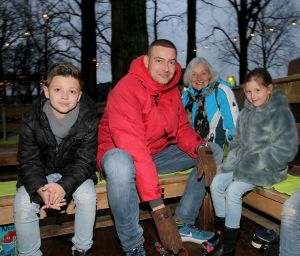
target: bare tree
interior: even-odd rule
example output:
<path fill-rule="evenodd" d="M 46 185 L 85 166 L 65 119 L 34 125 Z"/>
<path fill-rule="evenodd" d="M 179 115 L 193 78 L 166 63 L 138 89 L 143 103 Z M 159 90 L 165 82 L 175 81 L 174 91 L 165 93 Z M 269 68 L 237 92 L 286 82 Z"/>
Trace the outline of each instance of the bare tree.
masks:
<path fill-rule="evenodd" d="M 188 0 L 187 3 L 188 3 L 187 6 L 187 54 L 186 64 L 187 66 L 190 61 L 190 60 L 196 57 L 196 11 L 196 6 L 197 0 Z"/>
<path fill-rule="evenodd" d="M 142 54 L 146 53 L 148 46 L 148 36 L 146 20 L 146 0 L 111 0 L 112 12 L 112 30 L 111 53 L 112 77 L 112 84 L 115 85 L 119 79 L 127 73 L 132 59 Z"/>
<path fill-rule="evenodd" d="M 216 34 L 217 31 L 221 32 L 221 53 L 223 61 L 235 65 L 239 66 L 239 77 L 240 81 L 243 81 L 248 69 L 249 56 L 248 55 L 252 45 L 253 36 L 262 24 L 268 25 L 267 21 L 261 17 L 263 13 L 271 13 L 267 11 L 273 8 L 271 7 L 282 1 L 278 0 L 224 0 L 223 2 L 227 3 L 227 11 L 228 17 L 236 17 L 233 28 L 228 23 L 218 24 L 213 27 L 213 34 Z M 271 15 L 273 20 L 281 19 L 290 20 L 291 17 L 295 17 L 293 8 L 287 7 L 286 1 L 283 8 L 290 11 L 291 15 L 281 16 L 275 12 Z M 208 3 L 217 6 L 221 2 L 215 1 L 211 1 Z M 223 7 L 225 11 L 226 13 L 226 7 Z M 272 49 L 275 50 L 276 46 Z M 207 1 L 201 0 L 205 2 Z M 276 51 L 278 51 L 279 47 Z"/>
<path fill-rule="evenodd" d="M 95 0 L 84 0 L 81 2 L 82 20 L 82 34 L 81 40 L 82 38 L 81 53 L 81 69 L 83 78 L 85 85 L 85 91 L 97 102 L 97 94 L 96 69 L 97 56 L 96 49 L 96 28 L 95 5 Z"/>
<path fill-rule="evenodd" d="M 279 1 L 266 10 L 262 11 L 258 19 L 257 27 L 252 36 L 253 37 L 250 43 L 251 56 L 249 54 L 249 65 L 260 66 L 268 69 L 271 68 L 277 69 L 285 65 L 293 58 L 295 58 L 299 55 L 296 55 L 300 48 L 295 43 L 295 33 L 296 28 L 293 24 L 297 18 L 297 14 L 294 7 L 291 2 L 281 2 Z M 290 51 L 290 49 L 294 49 L 294 51 Z"/>
<path fill-rule="evenodd" d="M 180 22 L 184 22 L 184 17 L 186 13 L 185 12 L 177 14 L 176 13 L 170 14 L 166 14 L 165 11 L 169 9 L 169 6 L 163 1 L 159 2 L 158 0 L 149 0 L 147 1 L 153 3 L 153 8 L 149 7 L 147 11 L 153 11 L 153 21 L 150 25 L 149 23 L 149 28 L 153 28 L 153 36 L 154 40 L 157 40 L 159 36 L 159 25 L 163 23 L 167 23 L 171 21 L 172 20 L 179 20 Z"/>

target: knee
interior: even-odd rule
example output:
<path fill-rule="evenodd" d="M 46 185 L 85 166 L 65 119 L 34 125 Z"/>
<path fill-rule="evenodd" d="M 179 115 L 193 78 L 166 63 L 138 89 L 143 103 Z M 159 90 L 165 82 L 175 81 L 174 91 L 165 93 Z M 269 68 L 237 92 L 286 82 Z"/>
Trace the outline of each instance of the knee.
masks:
<path fill-rule="evenodd" d="M 102 165 L 105 175 L 108 181 L 109 180 L 113 179 L 122 180 L 127 179 L 134 176 L 135 179 L 135 172 L 134 163 L 132 158 L 127 151 L 125 151 L 117 149 L 112 149 L 105 154 L 103 158 Z"/>
<path fill-rule="evenodd" d="M 234 186 L 233 182 L 232 184 L 229 185 L 226 191 L 226 201 L 230 201 L 239 202 L 241 200 L 242 200 L 243 193 L 236 187 L 238 186 Z"/>
<path fill-rule="evenodd" d="M 282 209 L 282 213 L 281 214 L 283 220 L 287 216 L 295 218 L 297 214 L 300 215 L 299 211 L 297 211 L 295 202 L 292 202 L 294 201 L 288 199 L 283 205 Z"/>
<path fill-rule="evenodd" d="M 15 221 L 27 219 L 38 218 L 37 215 L 37 214 L 39 211 L 39 205 L 31 202 L 29 196 L 26 192 L 25 189 L 19 189 L 15 198 L 15 201 L 13 207 Z"/>
<path fill-rule="evenodd" d="M 89 179 L 84 182 L 73 195 L 74 199 L 76 204 L 81 203 L 79 204 L 84 204 L 95 205 L 96 203 L 96 192 L 95 187 L 93 181 Z"/>
<path fill-rule="evenodd" d="M 220 182 L 220 175 L 216 175 L 213 180 L 210 186 L 210 191 L 213 193 L 220 190 L 221 189 Z"/>

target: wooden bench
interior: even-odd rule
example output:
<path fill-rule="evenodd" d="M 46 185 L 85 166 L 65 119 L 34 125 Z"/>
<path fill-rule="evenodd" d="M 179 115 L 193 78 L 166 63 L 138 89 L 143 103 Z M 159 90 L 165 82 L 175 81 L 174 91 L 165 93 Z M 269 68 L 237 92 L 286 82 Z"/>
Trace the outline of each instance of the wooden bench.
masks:
<path fill-rule="evenodd" d="M 260 188 L 256 188 L 244 197 L 244 202 L 243 215 L 259 224 L 268 228 L 272 228 L 278 231 L 278 224 L 273 224 L 265 215 L 270 216 L 277 220 L 280 220 L 281 206 L 288 197 L 272 190 Z M 298 129 L 298 134 L 300 134 L 300 120 L 299 115 L 300 107 L 300 75 L 295 75 L 273 81 L 286 93 L 296 118 Z M 164 190 L 164 198 L 169 199 L 179 197 L 182 195 L 188 176 L 186 175 L 176 175 L 160 178 L 160 183 Z M 110 215 L 102 215 L 101 211 L 109 211 L 105 186 L 101 185 L 97 185 L 97 208 L 98 212 L 95 227 L 103 227 L 113 225 Z M 41 227 L 42 238 L 58 235 L 65 234 L 73 232 L 73 223 L 68 221 L 61 222 L 57 220 L 55 215 L 55 223 L 47 224 Z M 5 198 L 0 198 L 0 207 L 1 211 L 0 218 L 0 225 L 13 223 L 12 205 L 14 199 L 13 195 Z M 207 229 L 211 225 L 214 215 L 209 193 L 207 193 L 203 202 L 201 223 L 203 228 Z M 16 148 L 6 154 L 7 159 L 4 161 L 2 158 L 0 149 L 0 164 L 6 165 L 9 164 L 17 164 L 16 158 Z M 235 90 L 236 98 L 240 104 L 243 102 L 242 91 L 238 86 Z M 74 214 L 74 206 L 72 202 L 66 211 L 62 216 L 68 216 Z M 140 219 L 149 218 L 151 214 L 147 211 L 141 213 Z M 41 217 L 42 221 L 47 220 L 45 212 L 41 212 Z M 104 105 L 98 105 L 99 113 L 103 113 Z M 297 166 L 291 167 L 297 174 L 299 170 Z M 246 207 L 246 206 L 261 212 L 263 214 L 259 214 Z M 5 155 L 5 148 L 2 153 Z"/>
<path fill-rule="evenodd" d="M 41 237 L 44 238 L 61 235 L 72 233 L 74 232 L 74 226 L 73 219 L 75 210 L 73 201 L 71 201 L 67 208 L 59 214 L 50 215 L 42 209 L 40 213 L 41 227 Z M 97 213 L 95 225 L 95 228 L 99 228 L 103 227 L 112 226 L 113 222 L 110 214 L 105 183 L 96 185 L 97 201 Z M 160 178 L 160 184 L 163 189 L 163 199 L 169 199 L 179 197 L 181 196 L 184 190 L 188 176 L 186 175 L 174 174 L 176 175 L 165 176 Z M 10 224 L 14 222 L 13 215 L 13 208 L 14 196 L 8 196 L 4 197 L 0 197 L 0 225 Z M 151 218 L 150 211 L 140 211 L 140 220 Z M 208 216 L 208 213 L 204 214 Z"/>

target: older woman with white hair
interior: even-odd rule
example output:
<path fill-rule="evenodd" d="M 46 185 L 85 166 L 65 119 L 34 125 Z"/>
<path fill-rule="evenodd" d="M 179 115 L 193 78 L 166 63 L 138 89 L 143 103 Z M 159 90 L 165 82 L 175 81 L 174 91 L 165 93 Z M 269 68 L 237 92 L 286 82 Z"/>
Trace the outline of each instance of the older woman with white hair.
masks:
<path fill-rule="evenodd" d="M 201 136 L 209 142 L 213 142 L 223 148 L 224 144 L 232 139 L 238 114 L 238 106 L 233 92 L 229 83 L 218 78 L 218 74 L 205 58 L 200 57 L 196 57 L 191 60 L 186 69 L 183 79 L 184 83 L 188 88 L 182 93 L 182 101 L 192 126 L 198 133 Z M 219 162 L 220 161 L 216 161 L 218 166 Z"/>

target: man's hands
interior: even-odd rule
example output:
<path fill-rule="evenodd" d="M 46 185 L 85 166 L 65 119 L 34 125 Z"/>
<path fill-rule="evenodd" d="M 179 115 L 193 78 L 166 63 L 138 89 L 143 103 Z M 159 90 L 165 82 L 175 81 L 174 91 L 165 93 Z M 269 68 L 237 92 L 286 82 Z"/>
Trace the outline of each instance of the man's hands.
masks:
<path fill-rule="evenodd" d="M 209 146 L 200 146 L 198 149 L 198 178 L 201 178 L 205 173 L 205 186 L 208 187 L 209 187 L 212 181 L 212 180 L 216 174 L 216 169 L 217 169 L 214 157 L 212 152 Z"/>
<path fill-rule="evenodd" d="M 66 201 L 64 198 L 66 194 L 64 190 L 59 184 L 55 183 L 49 183 L 44 186 L 38 189 L 37 192 L 40 196 L 42 199 L 44 203 L 44 205 L 42 208 L 42 209 L 46 209 L 48 208 L 57 210 L 61 210 L 61 207 L 65 205 L 66 205 Z"/>
<path fill-rule="evenodd" d="M 172 250 L 176 255 L 183 247 L 182 242 L 177 226 L 170 210 L 169 207 L 166 206 L 162 208 L 151 212 L 154 221 L 159 234 L 160 239 L 163 246 L 170 250 Z"/>

